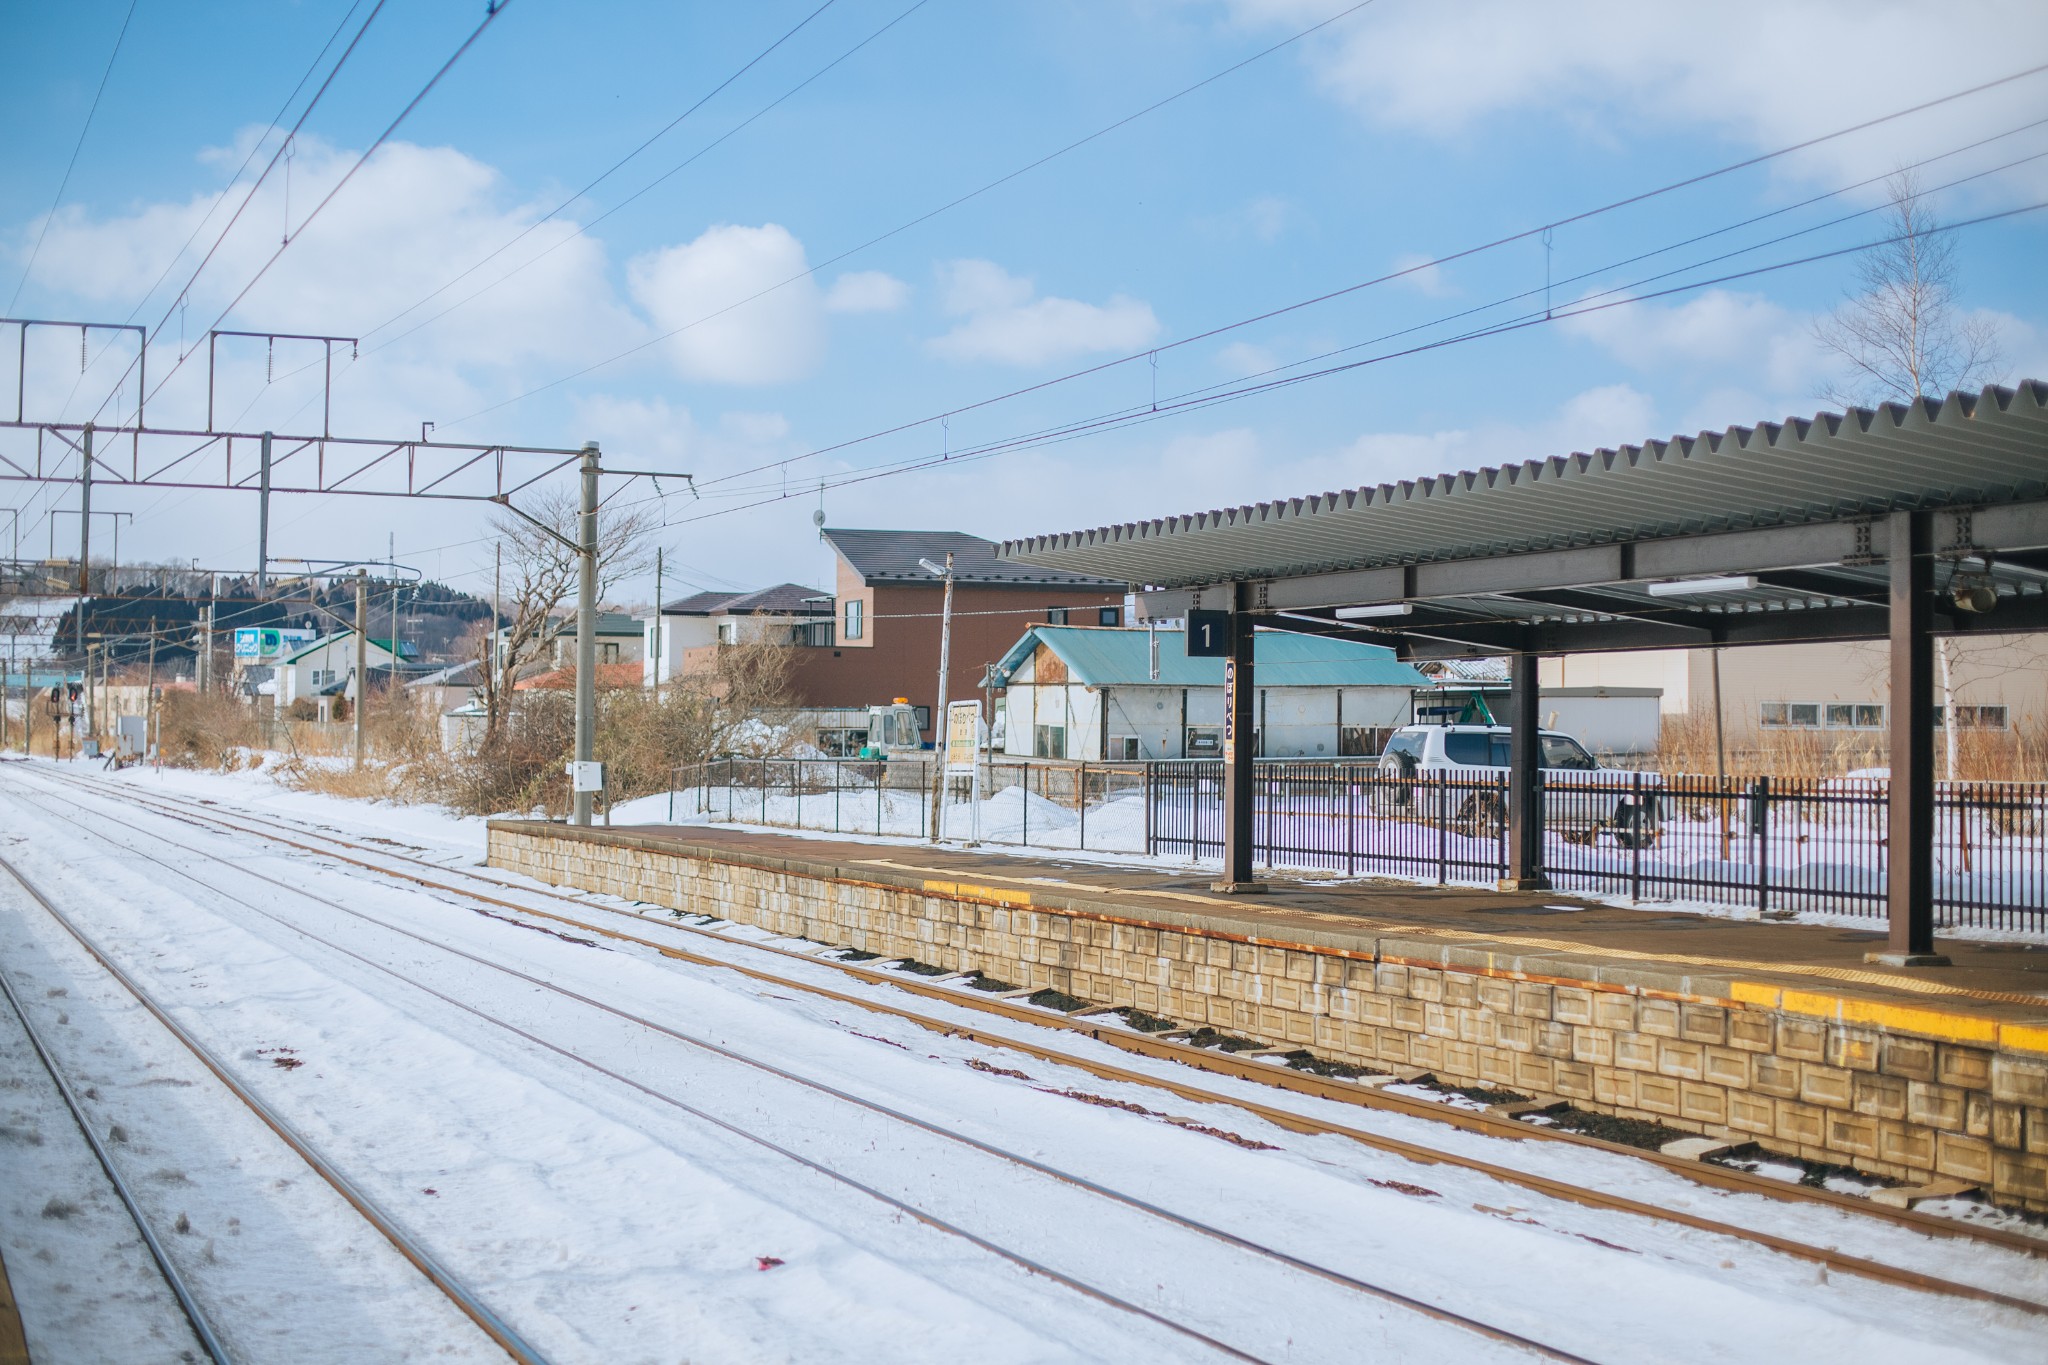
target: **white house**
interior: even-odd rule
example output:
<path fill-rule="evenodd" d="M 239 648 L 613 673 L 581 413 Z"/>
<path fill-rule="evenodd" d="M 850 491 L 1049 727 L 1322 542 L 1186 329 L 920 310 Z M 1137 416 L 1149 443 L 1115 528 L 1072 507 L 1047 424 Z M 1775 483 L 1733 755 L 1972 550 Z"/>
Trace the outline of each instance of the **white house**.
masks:
<path fill-rule="evenodd" d="M 316 640 L 277 660 L 274 665 L 275 703 L 280 709 L 299 699 L 342 694 L 352 700 L 358 695 L 354 671 L 356 663 L 356 631 L 350 628 Z M 371 670 L 390 670 L 395 662 L 390 640 L 371 637 L 365 643 L 366 665 Z M 400 642 L 398 658 L 406 662 L 417 657 L 417 648 L 408 642 Z"/>
<path fill-rule="evenodd" d="M 655 658 L 658 651 L 662 682 L 674 680 L 706 657 L 699 652 L 710 647 L 766 638 L 819 646 L 831 646 L 835 620 L 832 594 L 792 583 L 750 592 L 701 592 L 662 605 L 658 613 L 641 618 L 643 679 L 650 687 L 655 681 Z"/>
<path fill-rule="evenodd" d="M 1223 659 L 1187 657 L 1184 631 L 1036 625 L 997 664 L 1003 753 L 1087 761 L 1221 757 L 1225 707 Z M 1426 679 L 1383 646 L 1261 629 L 1254 638 L 1256 753 L 1269 757 L 1343 757 L 1376 755 L 1386 734 L 1407 721 L 1413 693 Z M 1151 655 L 1156 640 L 1156 678 Z"/>

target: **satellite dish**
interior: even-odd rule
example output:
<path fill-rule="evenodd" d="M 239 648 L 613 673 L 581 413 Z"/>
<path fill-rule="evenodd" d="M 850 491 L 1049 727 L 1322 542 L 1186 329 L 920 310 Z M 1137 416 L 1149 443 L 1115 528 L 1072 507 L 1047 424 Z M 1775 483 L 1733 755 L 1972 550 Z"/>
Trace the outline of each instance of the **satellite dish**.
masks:
<path fill-rule="evenodd" d="M 824 528 L 826 521 L 826 512 L 821 508 L 814 510 L 812 518 L 814 525 L 821 530 Z"/>

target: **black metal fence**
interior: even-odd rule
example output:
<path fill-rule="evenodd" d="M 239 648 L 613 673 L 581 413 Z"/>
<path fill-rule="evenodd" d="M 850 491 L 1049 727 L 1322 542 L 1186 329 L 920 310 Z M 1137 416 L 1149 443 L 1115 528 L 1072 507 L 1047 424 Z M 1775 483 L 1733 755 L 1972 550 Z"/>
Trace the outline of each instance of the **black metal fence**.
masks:
<path fill-rule="evenodd" d="M 1550 771 L 1542 788 L 1545 872 L 1557 888 L 1646 899 L 1718 903 L 1761 912 L 1812 910 L 1878 918 L 1884 916 L 1888 783 L 1884 778 L 1795 779 Z M 1494 771 L 1386 776 L 1372 762 L 1262 760 L 1255 765 L 1255 859 L 1267 867 L 1321 870 L 1347 876 L 1390 875 L 1443 884 L 1489 884 L 1508 873 L 1506 777 Z M 970 802 L 965 778 L 952 778 L 940 798 L 944 838 L 1037 848 L 1220 860 L 1225 826 L 1222 763 L 1212 760 L 1087 764 L 998 760 L 982 765 L 979 802 Z M 730 759 L 679 775 L 676 815 L 840 833 L 921 837 L 930 830 L 931 769 L 918 761 Z M 1936 793 L 1935 900 L 1941 923 L 1986 928 L 2048 928 L 2048 783 L 1942 783 Z"/>

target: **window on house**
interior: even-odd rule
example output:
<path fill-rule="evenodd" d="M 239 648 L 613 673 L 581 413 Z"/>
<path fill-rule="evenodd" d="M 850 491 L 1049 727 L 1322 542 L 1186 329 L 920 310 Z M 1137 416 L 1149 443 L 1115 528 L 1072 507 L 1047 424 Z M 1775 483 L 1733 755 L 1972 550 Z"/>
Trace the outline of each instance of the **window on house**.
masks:
<path fill-rule="evenodd" d="M 1061 607 L 1047 608 L 1046 617 L 1047 624 L 1063 626 L 1069 624 L 1070 613 L 1068 608 Z"/>
<path fill-rule="evenodd" d="M 850 600 L 844 604 L 844 638 L 849 641 L 864 638 L 864 602 L 860 600 Z"/>
<path fill-rule="evenodd" d="M 1136 736 L 1110 737 L 1108 744 L 1108 751 L 1105 757 L 1115 761 L 1137 761 L 1141 758 L 1140 741 Z"/>
<path fill-rule="evenodd" d="M 1822 723 L 1823 705 L 1818 703 L 1780 702 L 1765 702 L 1760 705 L 1760 724 L 1767 728 L 1819 728 Z"/>
<path fill-rule="evenodd" d="M 1824 710 L 1826 728 L 1856 729 L 1877 729 L 1883 726 L 1884 707 L 1880 704 L 1827 703 Z"/>
<path fill-rule="evenodd" d="M 1098 624 L 1105 627 L 1117 627 L 1122 625 L 1122 607 L 1103 607 L 1098 610 Z"/>
<path fill-rule="evenodd" d="M 1042 758 L 1066 758 L 1066 731 L 1064 726 L 1036 725 L 1034 729 L 1033 755 Z"/>
<path fill-rule="evenodd" d="M 1962 729 L 2006 729 L 2009 722 L 2008 708 L 2003 705 L 1960 705 L 1954 708 L 1957 728 Z M 1939 729 L 1945 723 L 1944 708 L 1937 706 L 1934 710 L 1933 724 Z"/>

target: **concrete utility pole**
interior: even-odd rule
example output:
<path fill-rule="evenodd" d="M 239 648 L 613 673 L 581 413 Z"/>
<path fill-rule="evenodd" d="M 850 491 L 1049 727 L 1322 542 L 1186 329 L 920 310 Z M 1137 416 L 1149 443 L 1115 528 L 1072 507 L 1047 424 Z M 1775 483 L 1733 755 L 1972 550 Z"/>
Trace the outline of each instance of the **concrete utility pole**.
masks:
<path fill-rule="evenodd" d="M 259 498 L 259 562 L 257 580 L 258 592 L 267 587 L 269 506 L 271 481 L 272 433 L 267 430 L 262 433 L 260 449 Z"/>
<path fill-rule="evenodd" d="M 82 432 L 81 481 L 81 526 L 78 583 L 78 601 L 75 616 L 75 635 L 77 650 L 82 660 L 85 656 L 85 613 L 89 590 L 89 547 L 90 541 L 92 464 L 95 432 L 92 423 L 87 423 Z"/>
<path fill-rule="evenodd" d="M 201 611 L 199 632 L 200 646 L 195 665 L 195 680 L 197 692 L 203 697 L 210 689 L 213 605 L 210 601 Z"/>
<path fill-rule="evenodd" d="M 950 667 L 950 630 L 954 589 L 954 555 L 948 552 L 942 569 L 928 560 L 920 559 L 920 566 L 943 577 L 944 587 L 941 642 L 936 713 L 933 718 L 934 739 L 933 788 L 929 835 L 930 841 L 936 843 L 941 836 L 947 727 L 948 686 Z"/>
<path fill-rule="evenodd" d="M 656 706 L 660 706 L 662 681 L 661 657 L 663 621 L 662 607 L 663 550 L 659 545 L 656 550 L 655 593 L 655 608 L 653 626 L 652 658 L 653 662 L 653 698 Z"/>
<path fill-rule="evenodd" d="M 367 645 L 366 632 L 368 620 L 366 569 L 358 567 L 356 577 L 355 612 L 355 685 L 353 748 L 354 769 L 359 770 L 365 765 L 365 733 L 364 724 L 367 696 Z"/>
<path fill-rule="evenodd" d="M 599 446 L 594 441 L 583 446 L 579 522 L 580 570 L 576 643 L 574 760 L 579 764 L 592 762 L 594 746 L 598 529 Z M 575 825 L 587 826 L 591 823 L 593 792 L 572 791 L 572 820 Z"/>

